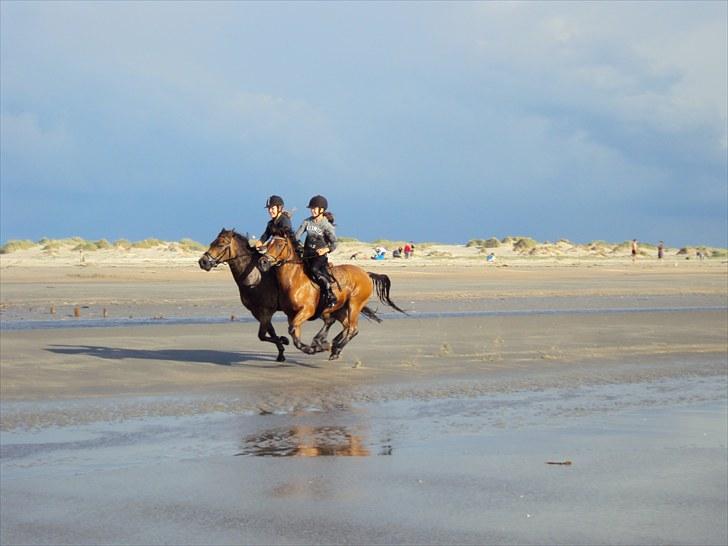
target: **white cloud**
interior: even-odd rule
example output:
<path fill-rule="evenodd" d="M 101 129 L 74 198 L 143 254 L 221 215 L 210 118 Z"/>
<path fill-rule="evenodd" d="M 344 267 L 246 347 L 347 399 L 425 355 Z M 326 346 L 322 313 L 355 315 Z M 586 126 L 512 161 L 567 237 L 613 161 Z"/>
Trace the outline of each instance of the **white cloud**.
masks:
<path fill-rule="evenodd" d="M 714 136 L 704 144 L 707 153 L 725 149 L 728 102 L 728 54 L 727 5 L 723 3 L 600 3 L 549 3 L 519 3 L 520 9 L 504 9 L 497 3 L 477 4 L 478 22 L 461 22 L 485 65 L 500 66 L 526 80 L 543 83 L 539 88 L 530 90 L 536 97 L 539 93 L 549 102 L 556 101 L 568 106 L 570 99 L 573 109 L 587 108 L 613 114 L 616 122 L 638 123 L 673 134 L 701 129 Z"/>

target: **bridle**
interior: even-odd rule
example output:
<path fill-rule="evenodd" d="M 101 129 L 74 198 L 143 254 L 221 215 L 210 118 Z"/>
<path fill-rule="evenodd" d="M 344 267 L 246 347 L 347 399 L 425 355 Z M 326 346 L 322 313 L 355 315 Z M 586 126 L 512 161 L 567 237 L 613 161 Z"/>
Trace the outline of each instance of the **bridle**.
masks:
<path fill-rule="evenodd" d="M 210 262 L 212 267 L 215 267 L 220 264 L 233 259 L 232 252 L 232 245 L 233 239 L 231 235 L 229 242 L 224 246 L 222 251 L 217 258 L 213 257 L 208 250 L 205 254 Z M 227 260 L 220 259 L 225 255 L 225 252 L 229 252 L 230 256 Z"/>
<path fill-rule="evenodd" d="M 272 239 L 277 239 L 281 240 L 285 242 L 285 244 L 277 256 L 272 256 L 266 248 L 265 256 L 268 257 L 271 262 L 271 267 L 279 266 L 284 264 L 291 263 L 300 263 L 295 259 L 290 257 L 286 258 L 282 258 L 287 251 L 291 255 L 296 256 L 295 252 L 292 248 L 288 239 L 284 237 L 280 236 L 273 236 Z"/>

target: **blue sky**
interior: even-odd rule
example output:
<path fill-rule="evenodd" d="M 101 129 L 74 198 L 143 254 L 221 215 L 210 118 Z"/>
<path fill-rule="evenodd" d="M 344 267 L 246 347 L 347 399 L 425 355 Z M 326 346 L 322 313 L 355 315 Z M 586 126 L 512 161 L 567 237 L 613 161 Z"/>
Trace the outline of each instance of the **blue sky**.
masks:
<path fill-rule="evenodd" d="M 671 246 L 699 243 L 728 246 L 728 2 L 704 2 L 270 3 L 152 2 L 80 3 L 3 1 L 0 8 L 0 239 L 80 236 L 91 239 L 191 238 L 208 243 L 222 226 L 259 233 L 267 220 L 263 205 L 269 193 L 282 194 L 299 224 L 310 195 L 324 193 L 337 217 L 338 234 L 371 241 L 380 238 L 451 242 L 494 236 L 529 235 L 541 240 L 663 240 Z"/>

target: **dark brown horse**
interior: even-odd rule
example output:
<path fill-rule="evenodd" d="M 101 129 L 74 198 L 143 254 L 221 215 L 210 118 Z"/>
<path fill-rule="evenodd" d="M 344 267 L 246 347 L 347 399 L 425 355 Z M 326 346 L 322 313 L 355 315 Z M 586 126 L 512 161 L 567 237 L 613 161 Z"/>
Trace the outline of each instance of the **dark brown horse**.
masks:
<path fill-rule="evenodd" d="M 281 292 L 286 296 L 283 306 L 289 322 L 289 332 L 296 347 L 309 354 L 331 349 L 330 360 L 337 359 L 344 346 L 358 334 L 359 314 L 378 320 L 372 311 L 365 306 L 375 289 L 381 302 L 401 312 L 406 314 L 390 300 L 389 293 L 391 282 L 387 276 L 367 272 L 359 267 L 351 265 L 341 265 L 333 267 L 331 271 L 334 280 L 332 287 L 337 300 L 333 307 L 323 309 L 320 316 L 324 321 L 324 326 L 314 338 L 311 346 L 301 342 L 301 325 L 316 315 L 319 304 L 319 288 L 305 272 L 303 261 L 296 253 L 291 239 L 287 237 L 274 237 L 268 245 L 265 254 L 259 264 L 262 271 L 269 271 L 274 265 Z M 328 331 L 335 321 L 340 321 L 344 329 L 335 338 L 330 346 L 326 339 Z"/>
<path fill-rule="evenodd" d="M 285 361 L 284 346 L 289 344 L 288 338 L 277 335 L 271 321 L 276 311 L 280 310 L 278 285 L 275 276 L 271 273 L 262 273 L 257 265 L 261 257 L 255 248 L 251 247 L 247 238 L 233 230 L 227 230 L 223 228 L 209 248 L 198 261 L 199 266 L 204 270 L 209 271 L 221 263 L 228 263 L 234 279 L 239 289 L 241 302 L 253 315 L 259 322 L 258 338 L 262 341 L 275 344 L 278 350 L 277 362 Z"/>

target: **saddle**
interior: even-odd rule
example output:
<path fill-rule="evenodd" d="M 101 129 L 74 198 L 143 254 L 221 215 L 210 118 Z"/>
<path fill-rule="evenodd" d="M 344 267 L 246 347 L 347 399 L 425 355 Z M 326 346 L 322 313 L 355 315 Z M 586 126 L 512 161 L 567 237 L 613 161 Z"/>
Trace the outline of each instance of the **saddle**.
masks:
<path fill-rule="evenodd" d="M 326 308 L 325 305 L 325 299 L 321 293 L 321 289 L 315 281 L 308 268 L 303 268 L 311 280 L 312 283 L 316 285 L 319 289 L 319 297 L 315 312 L 312 317 L 308 319 L 310 321 L 317 320 L 321 315 Z M 340 286 L 333 274 L 333 266 L 328 262 L 326 271 L 329 277 L 329 282 L 334 285 L 340 288 Z"/>

